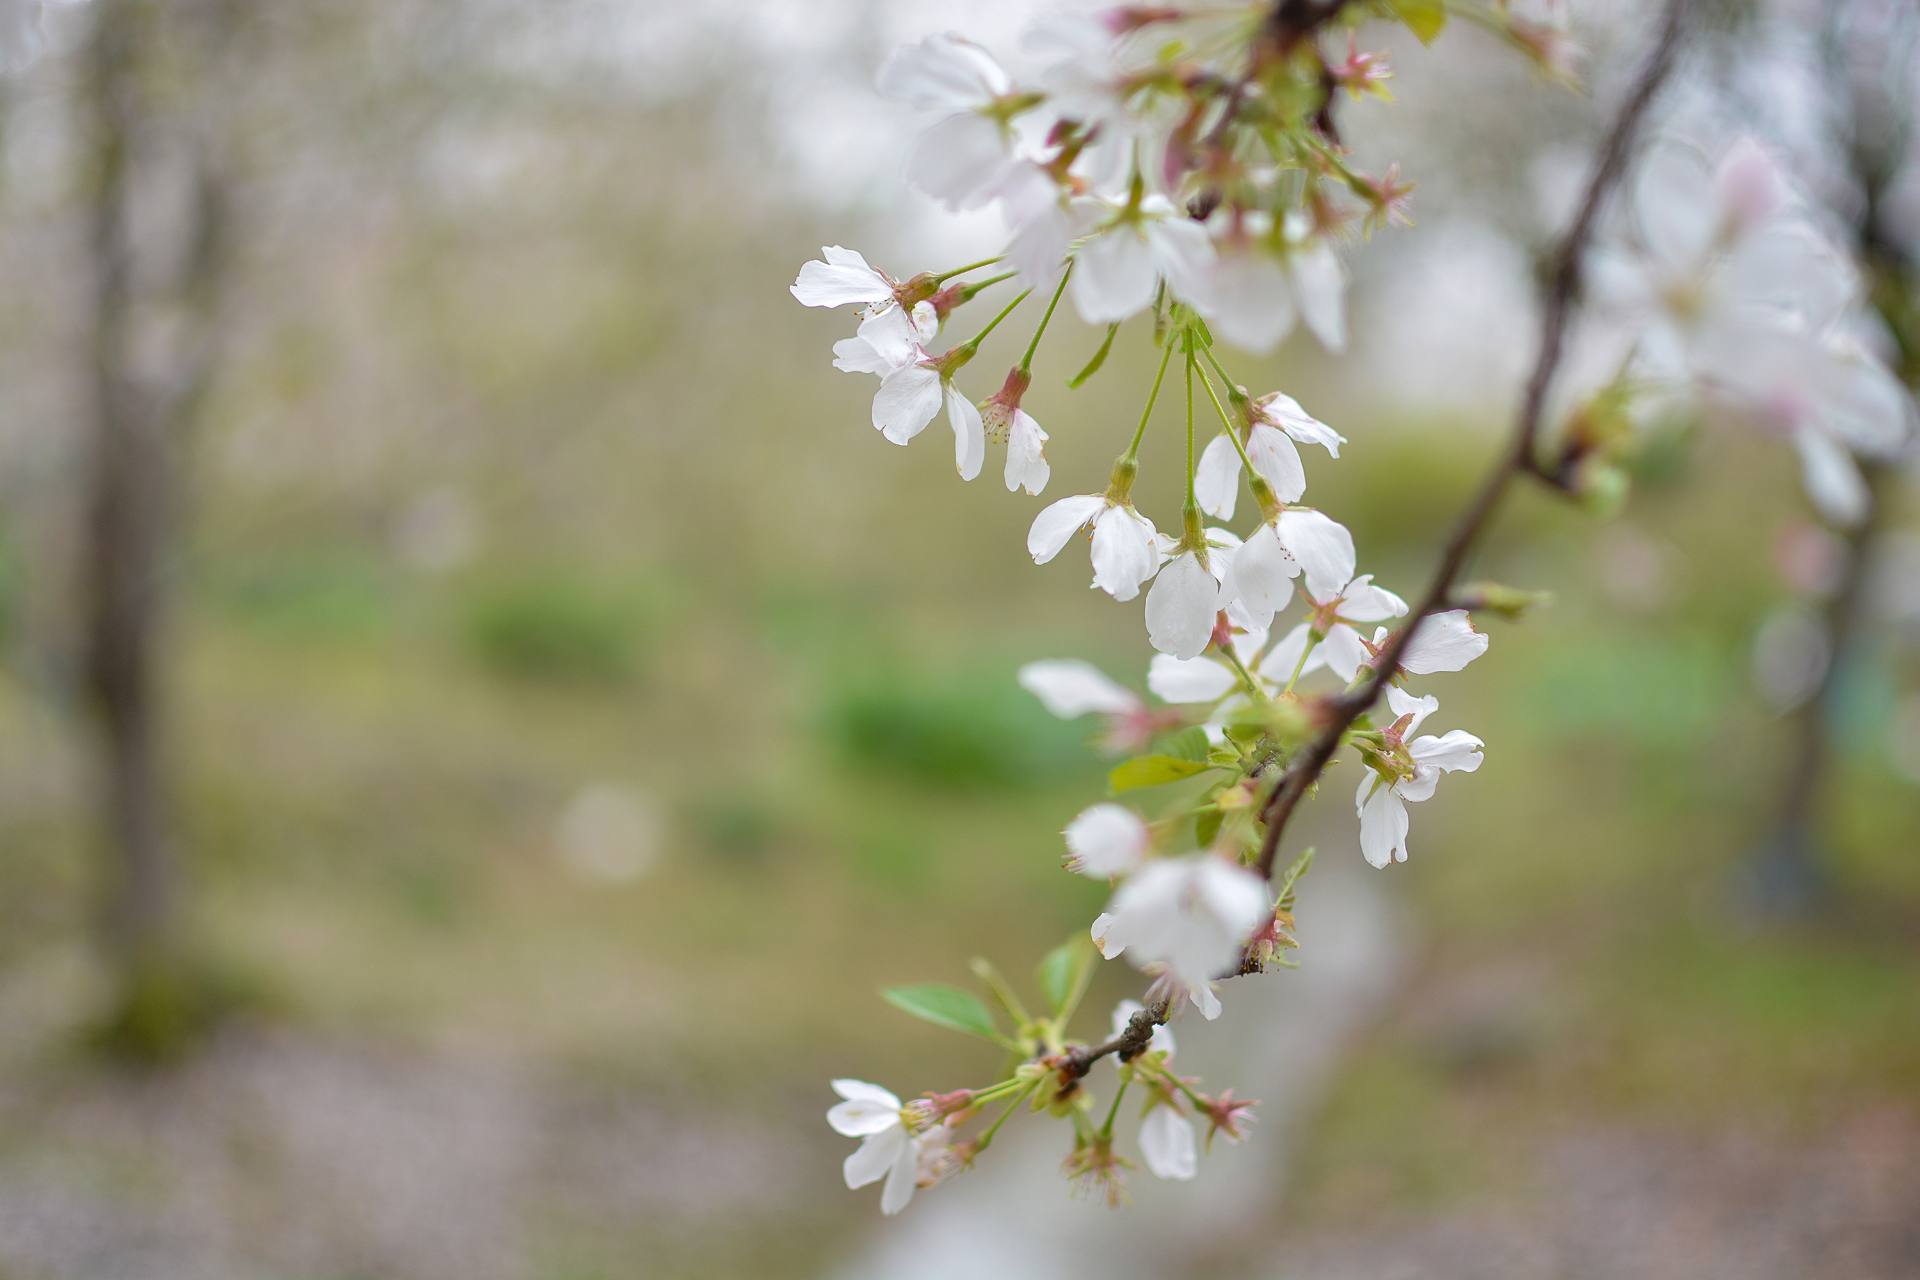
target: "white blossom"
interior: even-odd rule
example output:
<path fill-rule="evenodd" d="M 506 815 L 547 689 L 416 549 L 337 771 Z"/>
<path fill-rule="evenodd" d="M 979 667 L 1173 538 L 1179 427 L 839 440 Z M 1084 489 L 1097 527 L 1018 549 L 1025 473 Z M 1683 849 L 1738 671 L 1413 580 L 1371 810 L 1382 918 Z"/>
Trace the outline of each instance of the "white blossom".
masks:
<path fill-rule="evenodd" d="M 834 1131 L 844 1136 L 862 1138 L 861 1146 L 843 1162 L 843 1176 L 848 1189 L 858 1189 L 885 1178 L 881 1203 L 883 1214 L 898 1214 L 912 1198 L 919 1177 L 920 1149 L 915 1130 L 924 1126 L 912 1122 L 918 1119 L 891 1091 L 866 1082 L 845 1078 L 832 1081 L 832 1088 L 844 1100 L 829 1110 L 827 1120 Z"/>
<path fill-rule="evenodd" d="M 1272 224 L 1263 216 L 1242 218 L 1242 228 L 1215 243 L 1212 259 L 1191 283 L 1190 299 L 1221 337 L 1256 353 L 1268 351 L 1289 334 L 1298 317 L 1329 351 L 1343 351 L 1346 338 L 1345 296 L 1346 275 L 1337 255 L 1324 237 L 1312 233 L 1305 218 L 1293 213 L 1283 222 L 1283 234 L 1277 241 L 1264 228 Z"/>
<path fill-rule="evenodd" d="M 1011 126 L 998 104 L 1011 88 L 1010 80 L 989 52 L 972 42 L 951 33 L 937 34 L 897 50 L 882 67 L 877 81 L 881 95 L 914 108 L 944 113 L 941 120 L 923 132 L 908 160 L 907 175 L 912 184 L 957 211 L 978 208 L 993 201 L 1013 162 Z"/>
<path fill-rule="evenodd" d="M 1257 473 L 1269 484 L 1280 503 L 1296 503 L 1306 492 L 1306 475 L 1295 441 L 1321 445 L 1336 459 L 1344 438 L 1304 410 L 1294 398 L 1276 391 L 1249 404 L 1250 423 L 1243 437 L 1244 448 Z M 1232 519 L 1236 505 L 1242 470 L 1240 451 L 1224 432 L 1209 443 L 1195 468 L 1196 497 L 1202 510 L 1218 519 Z"/>
<path fill-rule="evenodd" d="M 1290 679 L 1306 654 L 1302 674 L 1323 664 L 1348 682 L 1372 657 L 1353 624 L 1378 622 L 1407 613 L 1408 604 L 1394 593 L 1373 585 L 1370 575 L 1353 576 L 1356 563 L 1351 533 L 1319 512 L 1294 509 L 1283 512 L 1275 523 L 1279 540 L 1300 566 L 1313 613 L 1309 622 L 1302 623 L 1273 647 L 1261 664 L 1261 674 L 1282 683 Z"/>
<path fill-rule="evenodd" d="M 1246 939 L 1270 909 L 1265 883 L 1253 871 L 1210 854 L 1196 853 L 1183 858 L 1154 860 L 1124 882 L 1092 928 L 1092 938 L 1108 960 L 1125 953 L 1136 967 L 1156 967 L 1187 992 L 1208 1019 L 1218 1015 L 1219 1005 L 1210 990 L 1210 982 L 1237 964 Z"/>
<path fill-rule="evenodd" d="M 1390 774 L 1371 767 L 1362 776 L 1356 796 L 1362 851 L 1367 861 L 1376 868 L 1407 859 L 1408 815 L 1405 804 L 1431 798 L 1441 773 L 1477 770 L 1482 761 L 1482 740 L 1458 729 L 1438 737 L 1425 736 L 1405 741 L 1438 706 L 1437 698 L 1417 698 L 1396 687 L 1388 687 L 1387 696 L 1396 721 L 1385 731 L 1387 764 L 1395 771 Z"/>
<path fill-rule="evenodd" d="M 1102 802 L 1084 810 L 1065 828 L 1064 837 L 1069 852 L 1063 863 L 1068 870 L 1097 879 L 1107 879 L 1132 873 L 1145 861 L 1151 849 L 1151 834 L 1146 822 L 1126 806 Z"/>
<path fill-rule="evenodd" d="M 1057 500 L 1039 513 L 1029 530 L 1027 548 L 1036 564 L 1045 564 L 1055 558 L 1077 531 L 1092 525 L 1091 559 L 1095 586 L 1120 601 L 1132 600 L 1159 568 L 1160 554 L 1154 525 L 1129 504 L 1117 503 L 1104 495 L 1077 495 Z"/>
<path fill-rule="evenodd" d="M 1070 290 L 1081 316 L 1092 324 L 1122 321 L 1149 306 L 1163 281 L 1176 296 L 1186 296 L 1195 286 L 1213 254 L 1205 229 L 1182 214 L 1164 197 L 1150 194 L 1135 205 L 1122 206 L 1077 249 Z"/>

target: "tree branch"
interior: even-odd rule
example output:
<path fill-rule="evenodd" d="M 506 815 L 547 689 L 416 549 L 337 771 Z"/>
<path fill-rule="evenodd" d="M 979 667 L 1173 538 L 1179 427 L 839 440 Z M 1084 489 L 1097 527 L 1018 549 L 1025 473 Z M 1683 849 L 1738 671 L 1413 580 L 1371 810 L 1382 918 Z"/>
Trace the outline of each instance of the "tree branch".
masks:
<path fill-rule="evenodd" d="M 1509 443 L 1456 525 L 1426 590 L 1411 613 L 1413 622 L 1394 633 L 1362 685 L 1325 703 L 1329 717 L 1319 734 L 1286 769 L 1261 813 L 1266 829 L 1257 870 L 1270 879 L 1284 829 L 1295 808 L 1325 769 L 1352 723 L 1376 702 L 1399 667 L 1399 659 L 1422 618 L 1444 606 L 1465 563 L 1516 476 L 1539 473 L 1533 461 L 1546 401 L 1563 355 L 1567 325 L 1579 292 L 1583 259 L 1602 208 L 1624 172 L 1645 113 L 1672 69 L 1691 0 L 1669 0 L 1652 48 L 1604 140 L 1578 210 L 1556 247 L 1542 311 L 1537 355 L 1518 410 Z"/>

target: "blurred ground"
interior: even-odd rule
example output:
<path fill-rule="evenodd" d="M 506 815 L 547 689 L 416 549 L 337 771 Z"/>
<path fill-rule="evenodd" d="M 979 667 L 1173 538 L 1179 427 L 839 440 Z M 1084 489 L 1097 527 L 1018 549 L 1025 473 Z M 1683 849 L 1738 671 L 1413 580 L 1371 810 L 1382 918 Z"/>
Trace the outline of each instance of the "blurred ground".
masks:
<path fill-rule="evenodd" d="M 450 112 L 438 80 L 363 152 L 352 129 L 396 101 L 373 92 L 316 138 L 271 113 L 261 126 L 306 167 L 257 179 L 243 344 L 193 455 L 195 514 L 179 573 L 172 710 L 195 934 L 239 1015 L 200 1056 L 153 1076 L 119 1074 L 79 1048 L 100 987 L 86 948 L 94 882 L 87 768 L 68 675 L 59 396 L 32 379 L 45 338 L 7 302 L 24 403 L 8 461 L 0 727 L 0 1266 L 3 1280 L 440 1280 L 837 1275 L 887 1253 L 874 1195 L 842 1190 L 825 1080 L 850 1073 L 908 1092 L 966 1083 L 991 1064 L 969 1045 L 892 1013 L 873 994 L 884 981 L 959 981 L 977 952 L 1017 974 L 1098 910 L 1102 890 L 1059 873 L 1055 832 L 1101 788 L 1101 762 L 1013 684 L 1021 660 L 1079 654 L 1137 685 L 1147 652 L 1138 612 L 1082 590 L 1083 564 L 1032 567 L 1021 545 L 1035 502 L 954 480 L 943 440 L 891 449 L 864 424 L 866 388 L 826 368 L 839 321 L 798 312 L 783 287 L 819 243 L 850 239 L 849 214 L 658 196 L 649 174 L 680 171 L 721 191 L 684 100 L 573 97 L 513 81 Z M 1731 872 L 1766 831 L 1787 729 L 1749 677 L 1756 621 L 1791 596 L 1775 554 L 1803 509 L 1788 458 L 1712 438 L 1649 463 L 1628 513 L 1612 522 L 1533 496 L 1507 512 L 1480 575 L 1556 591 L 1554 607 L 1494 631 L 1488 659 L 1441 684 L 1438 724 L 1486 738 L 1487 766 L 1417 812 L 1412 861 L 1366 880 L 1402 956 L 1290 1123 L 1210 1158 L 1197 1197 L 1264 1143 L 1285 1174 L 1255 1185 L 1235 1229 L 1181 1234 L 1179 1215 L 1134 1219 L 1187 1245 L 1182 1275 L 1902 1277 L 1920 1267 L 1920 792 L 1888 742 L 1920 673 L 1911 625 L 1886 620 L 1854 686 L 1828 836 L 1842 899 L 1828 920 L 1780 925 L 1746 917 Z M 1337 465 L 1310 459 L 1312 494 L 1355 528 L 1365 567 L 1408 587 L 1490 449 L 1496 411 L 1379 409 L 1395 368 L 1295 347 L 1245 380 L 1290 389 L 1353 440 Z M 1069 326 L 1035 380 L 1059 494 L 1093 484 L 1138 406 L 1146 339 L 1131 333 L 1085 394 L 1059 389 L 1097 337 Z M 1304 965 L 1336 947 L 1315 909 L 1360 859 L 1341 774 L 1301 828 L 1323 857 L 1300 895 Z M 461 139 L 499 143 L 508 122 L 545 142 L 521 168 L 446 160 Z M 1148 509 L 1172 510 L 1171 419 L 1147 443 Z M 1116 1222 L 1059 1184 L 1027 1199 L 1027 1217 Z M 1277 997 L 1278 1036 L 1309 1041 L 1329 1028 Z M 1103 974 L 1089 1014 L 1134 991 L 1130 972 Z M 1214 1029 L 1185 1022 L 1182 1053 L 1206 1054 Z M 876 240 L 912 238 L 875 208 Z"/>

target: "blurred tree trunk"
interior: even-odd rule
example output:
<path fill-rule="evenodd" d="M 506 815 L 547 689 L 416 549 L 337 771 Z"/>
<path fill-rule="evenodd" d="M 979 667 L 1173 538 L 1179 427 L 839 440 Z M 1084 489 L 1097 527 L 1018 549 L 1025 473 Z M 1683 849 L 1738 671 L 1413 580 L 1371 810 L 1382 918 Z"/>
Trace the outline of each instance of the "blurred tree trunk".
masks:
<path fill-rule="evenodd" d="M 161 100 L 154 63 L 162 50 L 179 53 L 178 33 L 164 28 L 187 6 L 152 0 L 95 0 L 92 32 L 83 55 L 81 106 L 92 161 L 85 216 L 88 263 L 88 490 L 84 536 L 85 683 L 98 743 L 99 797 L 107 848 L 102 940 L 116 986 L 106 1039 L 110 1046 L 132 1057 L 164 1057 L 184 1045 L 198 1016 L 185 972 L 180 920 L 181 874 L 170 805 L 163 667 L 172 550 L 178 515 L 180 452 L 212 367 L 211 326 L 221 257 L 221 193 L 203 143 L 179 102 Z M 199 83 L 190 70 L 167 78 L 175 85 Z M 174 207 L 166 208 L 167 177 L 173 178 Z"/>

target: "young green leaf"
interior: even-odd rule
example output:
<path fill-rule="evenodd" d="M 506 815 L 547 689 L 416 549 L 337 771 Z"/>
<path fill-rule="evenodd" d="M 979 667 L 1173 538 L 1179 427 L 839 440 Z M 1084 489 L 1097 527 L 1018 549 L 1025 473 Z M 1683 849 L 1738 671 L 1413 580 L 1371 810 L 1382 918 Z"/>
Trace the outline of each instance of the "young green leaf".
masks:
<path fill-rule="evenodd" d="M 997 1041 L 1003 1039 L 994 1022 L 991 1013 L 979 999 L 962 989 L 942 984 L 922 984 L 911 986 L 886 988 L 880 993 L 886 1001 L 902 1011 L 935 1025 Z"/>
<path fill-rule="evenodd" d="M 1112 793 L 1118 794 L 1137 789 L 1162 785 L 1193 776 L 1208 770 L 1210 766 L 1203 761 L 1192 761 L 1164 755 L 1148 755 L 1127 760 L 1115 767 L 1109 774 L 1109 788 Z"/>
<path fill-rule="evenodd" d="M 1178 731 L 1160 736 L 1153 744 L 1155 754 L 1188 761 L 1207 761 L 1211 748 L 1211 744 L 1204 729 L 1198 726 L 1191 726 Z"/>
<path fill-rule="evenodd" d="M 1403 24 L 1424 44 L 1431 44 L 1444 28 L 1448 19 L 1444 0 L 1392 0 L 1392 7 Z"/>
<path fill-rule="evenodd" d="M 1083 981 L 1094 954 L 1088 937 L 1084 934 L 1076 934 L 1048 953 L 1041 961 L 1036 971 L 1037 981 L 1053 1013 L 1057 1016 L 1064 1014 Z"/>
<path fill-rule="evenodd" d="M 1106 334 L 1100 346 L 1089 361 L 1068 383 L 1069 389 L 1076 389 L 1098 372 L 1105 363 L 1120 325 L 1116 323 L 1109 326 Z"/>

